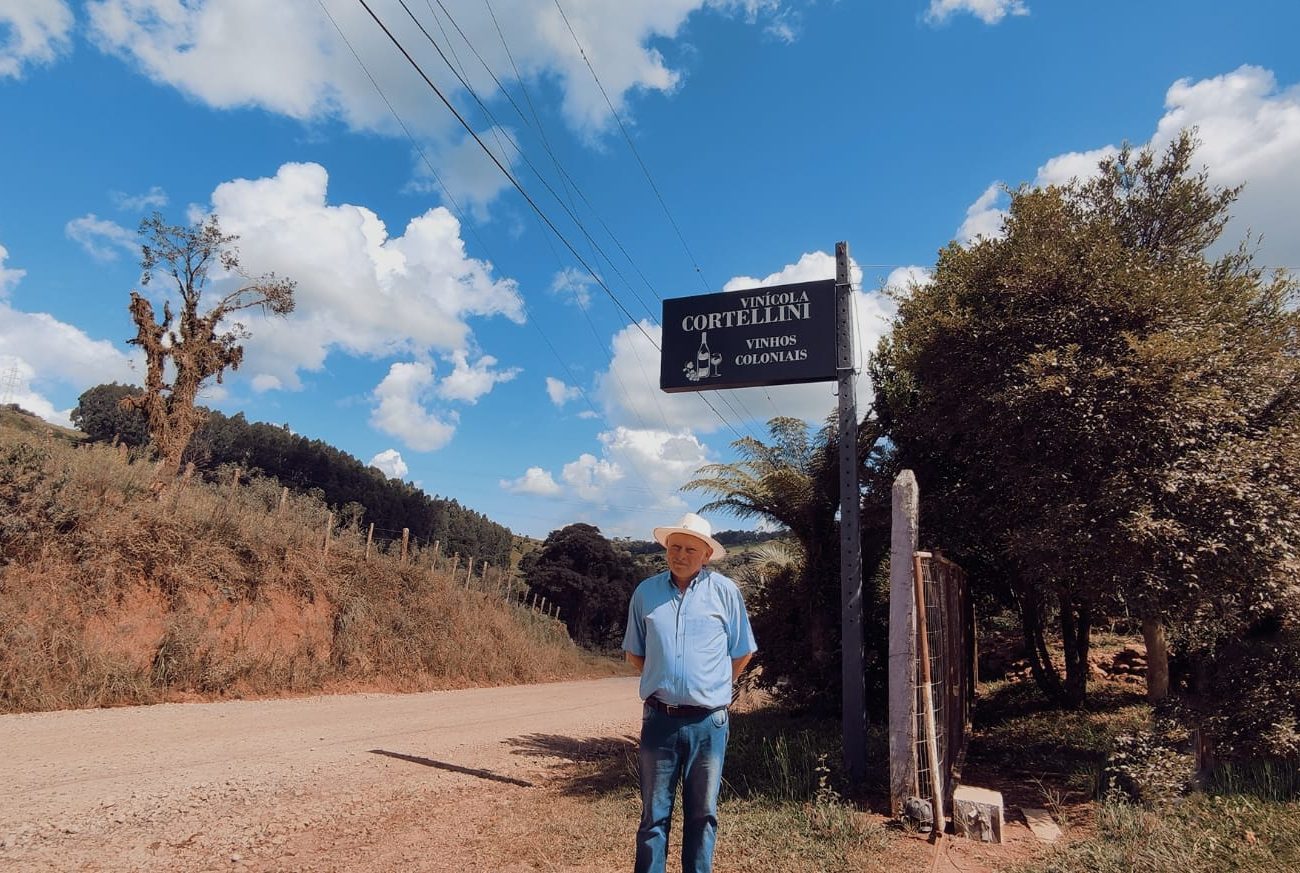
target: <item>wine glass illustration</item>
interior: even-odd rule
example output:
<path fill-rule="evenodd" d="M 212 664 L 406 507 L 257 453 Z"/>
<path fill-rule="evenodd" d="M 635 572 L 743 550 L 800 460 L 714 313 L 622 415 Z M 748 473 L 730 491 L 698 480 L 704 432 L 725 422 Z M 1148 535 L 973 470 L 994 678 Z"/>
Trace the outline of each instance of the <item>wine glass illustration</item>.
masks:
<path fill-rule="evenodd" d="M 716 378 L 721 375 L 720 370 L 720 364 L 722 360 L 722 355 L 718 353 L 713 353 L 710 358 L 710 362 L 712 365 L 712 376 Z"/>

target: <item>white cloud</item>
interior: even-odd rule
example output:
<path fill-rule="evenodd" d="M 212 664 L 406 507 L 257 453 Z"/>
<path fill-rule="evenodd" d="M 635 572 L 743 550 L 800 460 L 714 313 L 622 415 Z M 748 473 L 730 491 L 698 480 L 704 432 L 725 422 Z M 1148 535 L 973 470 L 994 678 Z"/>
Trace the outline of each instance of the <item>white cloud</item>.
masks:
<path fill-rule="evenodd" d="M 1034 183 L 1039 186 L 1064 185 L 1075 179 L 1086 179 L 1096 175 L 1099 162 L 1118 153 L 1118 148 L 1110 145 L 1087 151 L 1066 153 L 1052 158 L 1039 168 Z"/>
<path fill-rule="evenodd" d="M 0 301 L 6 300 L 10 292 L 26 274 L 26 270 L 4 267 L 9 254 L 8 250 L 0 244 Z"/>
<path fill-rule="evenodd" d="M 561 477 L 581 499 L 592 501 L 604 500 L 608 487 L 623 478 L 624 472 L 618 464 L 606 459 L 599 459 L 589 453 L 583 453 L 579 458 L 563 467 Z"/>
<path fill-rule="evenodd" d="M 601 526 L 607 535 L 647 538 L 652 527 L 669 521 L 691 507 L 678 489 L 692 477 L 699 468 L 713 459 L 707 447 L 688 429 L 668 430 L 620 427 L 600 433 L 598 438 L 601 444 L 600 457 L 586 453 L 564 467 L 561 478 L 576 497 L 591 504 L 591 512 L 577 511 L 579 517 L 594 518 L 596 508 L 600 509 Z"/>
<path fill-rule="evenodd" d="M 21 77 L 25 65 L 50 63 L 69 47 L 74 18 L 70 5 L 62 0 L 0 0 L 0 79 Z"/>
<path fill-rule="evenodd" d="M 137 234 L 111 221 L 98 218 L 93 212 L 72 220 L 65 225 L 65 234 L 80 245 L 95 260 L 105 262 L 117 260 L 123 252 L 138 254 L 139 246 Z"/>
<path fill-rule="evenodd" d="M 1233 247 L 1250 232 L 1262 236 L 1256 262 L 1266 266 L 1294 266 L 1300 263 L 1300 227 L 1294 220 L 1294 203 L 1300 202 L 1300 84 L 1281 88 L 1271 70 L 1244 65 L 1230 73 L 1201 80 L 1179 79 L 1166 92 L 1164 113 L 1147 145 L 1161 151 L 1182 129 L 1195 128 L 1202 145 L 1194 156 L 1195 169 L 1206 166 L 1211 184 L 1228 187 L 1245 184 L 1218 251 Z M 1113 144 L 1090 150 L 1067 153 L 1050 158 L 1037 170 L 1034 185 L 1062 184 L 1075 177 L 1085 178 L 1095 173 L 1097 162 L 1119 151 Z M 996 182 L 971 207 L 957 237 L 965 243 L 977 232 L 986 232 L 1004 213 L 994 205 Z"/>
<path fill-rule="evenodd" d="M 261 393 L 273 390 L 279 390 L 284 387 L 280 379 L 274 376 L 266 374 L 257 374 L 251 380 L 252 387 L 256 392 Z"/>
<path fill-rule="evenodd" d="M 371 415 L 371 424 L 381 431 L 398 438 L 408 447 L 417 451 L 433 451 L 446 445 L 454 435 L 455 425 L 442 420 L 423 405 L 424 398 L 432 391 L 435 380 L 431 364 L 417 362 L 403 363 L 391 364 L 390 371 L 373 393 L 378 402 Z"/>
<path fill-rule="evenodd" d="M 667 394 L 659 390 L 660 355 L 655 346 L 661 343 L 661 328 L 646 321 L 620 330 L 612 340 L 613 353 L 610 368 L 597 376 L 595 392 L 603 407 L 607 421 L 630 428 L 674 431 L 685 427 L 705 433 L 757 424 L 760 431 L 764 422 L 778 415 L 798 417 L 819 425 L 837 406 L 834 382 L 735 389 L 717 392 L 687 392 Z M 860 367 L 888 328 L 896 306 L 884 293 L 853 291 L 855 354 Z M 727 281 L 723 288 L 730 292 L 757 287 L 834 278 L 835 256 L 821 251 L 803 254 L 799 260 L 761 279 L 742 276 Z M 857 381 L 857 405 L 863 412 L 873 396 L 868 380 L 862 375 Z M 850 279 L 861 282 L 861 269 L 851 262 Z"/>
<path fill-rule="evenodd" d="M 242 266 L 253 276 L 271 271 L 298 281 L 295 312 L 284 318 L 245 312 L 252 334 L 246 345 L 245 372 L 274 378 L 288 388 L 299 388 L 299 370 L 319 370 L 331 351 L 374 357 L 464 353 L 472 346 L 470 317 L 500 315 L 518 323 L 523 321 L 523 303 L 514 280 L 494 278 L 492 264 L 468 257 L 456 218 L 444 208 L 431 209 L 410 221 L 401 236 L 392 236 L 377 215 L 365 206 L 327 203 L 327 173 L 322 166 L 310 164 L 284 164 L 274 177 L 226 182 L 213 191 L 212 204 L 226 232 L 238 234 Z M 448 392 L 464 391 L 485 373 L 480 359 L 477 370 L 456 376 Z"/>
<path fill-rule="evenodd" d="M 499 480 L 500 487 L 513 493 L 541 496 L 556 496 L 562 493 L 562 489 L 549 472 L 538 466 L 528 467 L 524 475 L 514 480 Z"/>
<path fill-rule="evenodd" d="M 171 0 L 95 0 L 86 6 L 92 35 L 103 49 L 130 61 L 150 77 L 218 108 L 254 106 L 302 120 L 338 118 L 354 128 L 398 132 L 385 106 L 316 0 L 212 0 L 198 5 Z M 625 113 L 631 92 L 672 92 L 680 80 L 652 43 L 676 37 L 689 16 L 706 6 L 743 13 L 755 21 L 779 15 L 780 3 L 706 0 L 626 0 L 618 3 L 572 0 L 564 5 L 569 20 L 616 109 Z M 527 0 L 498 0 L 492 5 L 521 76 L 530 83 L 555 82 L 561 87 L 564 116 L 574 129 L 593 136 L 611 124 L 610 110 L 555 5 Z M 423 137 L 446 132 L 450 123 L 445 114 L 422 111 L 430 97 L 427 87 L 407 65 L 361 6 L 346 0 L 327 0 L 326 7 L 403 118 Z M 456 35 L 459 27 L 506 85 L 512 65 L 485 4 L 454 4 L 455 26 L 430 6 L 411 4 L 416 15 L 433 35 L 446 31 L 464 64 L 469 83 L 487 101 L 497 87 Z M 396 4 L 380 3 L 376 11 L 402 43 L 422 58 L 425 70 L 454 101 L 462 97 L 462 88 L 431 51 L 426 38 Z"/>
<path fill-rule="evenodd" d="M 489 218 L 488 206 L 502 191 L 512 187 L 511 183 L 473 137 L 467 133 L 455 142 L 432 140 L 421 147 L 422 154 L 415 155 L 415 175 L 411 187 L 417 191 L 430 191 L 445 195 L 462 210 L 467 210 L 476 221 L 484 222 Z M 520 157 L 513 131 L 505 127 L 494 126 L 478 133 L 479 138 L 501 164 L 514 173 Z M 436 180 L 430 167 L 437 169 Z"/>
<path fill-rule="evenodd" d="M 437 389 L 438 395 L 444 399 L 475 403 L 478 398 L 491 391 L 495 384 L 512 380 L 522 371 L 518 368 L 509 368 L 505 370 L 493 370 L 498 360 L 490 355 L 481 356 L 475 364 L 469 364 L 465 350 L 457 350 L 448 358 L 453 364 L 453 371 L 440 382 Z"/>
<path fill-rule="evenodd" d="M 1202 143 L 1193 160 L 1208 167 L 1211 182 L 1225 187 L 1245 183 L 1245 188 L 1232 210 L 1235 216 L 1225 232 L 1223 247 L 1234 247 L 1249 231 L 1262 235 L 1258 261 L 1264 265 L 1300 266 L 1300 225 L 1295 220 L 1295 203 L 1300 202 L 1300 83 L 1280 88 L 1272 71 L 1253 66 L 1243 66 L 1230 73 L 1198 81 L 1178 80 L 1167 91 L 1164 112 L 1150 143 L 1160 149 L 1169 143 L 1181 129 L 1195 126 Z"/>
<path fill-rule="evenodd" d="M 126 383 L 141 381 L 133 367 L 132 359 L 105 340 L 95 340 L 76 327 L 59 321 L 47 313 L 31 313 L 14 309 L 8 302 L 8 294 L 26 274 L 24 270 L 5 267 L 9 252 L 0 244 L 0 375 L 14 373 L 13 401 L 53 423 L 68 425 L 68 409 L 59 410 L 45 395 L 54 386 L 70 387 L 77 392 L 104 382 L 117 381 Z"/>
<path fill-rule="evenodd" d="M 562 407 L 570 401 L 578 399 L 582 394 L 580 388 L 573 386 L 569 386 L 561 380 L 548 376 L 545 381 L 547 394 L 554 406 Z"/>
<path fill-rule="evenodd" d="M 980 238 L 995 239 L 1003 237 L 1003 222 L 1007 216 L 1007 211 L 1003 204 L 1008 200 L 1001 182 L 994 182 L 984 192 L 967 210 L 966 216 L 956 235 L 957 240 L 964 245 L 969 245 Z"/>
<path fill-rule="evenodd" d="M 884 283 L 884 290 L 896 292 L 904 292 L 915 286 L 924 286 L 933 282 L 933 273 L 931 268 L 914 265 L 911 266 L 899 267 L 891 271 Z"/>
<path fill-rule="evenodd" d="M 997 24 L 1007 16 L 1020 16 L 1030 14 L 1023 0 L 932 0 L 925 16 L 928 22 L 936 24 L 943 23 L 954 14 L 967 13 L 977 17 L 986 24 Z"/>
<path fill-rule="evenodd" d="M 745 276 L 737 276 L 727 281 L 723 287 L 723 291 L 734 291 L 757 287 L 763 287 L 835 278 L 836 263 L 834 254 L 819 251 L 803 254 L 797 262 L 787 265 L 780 270 L 761 279 Z M 862 272 L 855 262 L 850 259 L 850 283 L 857 285 L 862 281 Z"/>
<path fill-rule="evenodd" d="M 169 198 L 165 191 L 159 186 L 153 186 L 144 194 L 131 195 L 121 192 L 112 192 L 110 196 L 117 208 L 123 211 L 136 212 L 159 209 L 168 204 Z"/>
<path fill-rule="evenodd" d="M 72 409 L 57 410 L 49 400 L 33 387 L 35 371 L 24 359 L 0 353 L 0 402 L 16 404 L 23 409 L 51 423 L 65 427 L 72 427 L 70 416 Z"/>
<path fill-rule="evenodd" d="M 595 280 L 589 272 L 573 267 L 566 267 L 553 276 L 550 288 L 551 292 L 559 295 L 575 303 L 584 309 L 589 305 L 591 288 L 596 284 Z"/>
<path fill-rule="evenodd" d="M 390 478 L 405 479 L 408 472 L 408 467 L 401 455 L 396 449 L 388 449 L 377 454 L 370 460 L 369 465 L 378 469 Z"/>

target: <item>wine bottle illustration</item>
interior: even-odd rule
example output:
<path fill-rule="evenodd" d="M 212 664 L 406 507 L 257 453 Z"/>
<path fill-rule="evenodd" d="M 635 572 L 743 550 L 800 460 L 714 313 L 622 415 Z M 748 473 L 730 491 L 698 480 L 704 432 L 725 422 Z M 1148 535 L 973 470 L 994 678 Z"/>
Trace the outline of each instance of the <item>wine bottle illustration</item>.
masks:
<path fill-rule="evenodd" d="M 698 379 L 704 379 L 710 377 L 711 355 L 707 340 L 707 332 L 702 332 L 701 337 L 701 342 L 697 353 L 696 370 Z"/>

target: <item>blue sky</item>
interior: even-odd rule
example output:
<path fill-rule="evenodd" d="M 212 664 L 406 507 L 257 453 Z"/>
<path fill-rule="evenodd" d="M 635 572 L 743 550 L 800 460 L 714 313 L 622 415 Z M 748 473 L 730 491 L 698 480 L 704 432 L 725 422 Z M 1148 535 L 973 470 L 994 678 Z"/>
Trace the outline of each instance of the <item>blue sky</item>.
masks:
<path fill-rule="evenodd" d="M 858 339 L 863 354 L 886 329 L 892 307 L 881 287 L 924 279 L 942 245 L 998 233 L 1005 184 L 1065 182 L 1123 142 L 1162 145 L 1186 125 L 1199 127 L 1203 160 L 1217 184 L 1247 184 L 1226 238 L 1255 234 L 1261 264 L 1300 266 L 1300 66 L 1294 46 L 1300 7 L 1289 0 L 1096 0 L 1068 3 L 1045 0 L 406 0 L 366 1 L 582 257 L 554 236 L 355 0 L 0 0 L 0 393 L 51 420 L 64 423 L 80 392 L 103 381 L 142 381 L 126 304 L 139 282 L 137 223 L 154 208 L 178 224 L 215 209 L 251 273 L 274 271 L 298 280 L 297 309 L 287 320 L 252 318 L 245 365 L 202 398 L 211 407 L 293 427 L 534 537 L 576 520 L 639 539 L 702 501 L 677 489 L 704 462 L 733 459 L 729 443 L 780 413 L 821 421 L 836 405 L 830 383 L 725 392 L 710 408 L 696 394 L 663 395 L 657 388 L 659 299 L 833 276 L 833 244 L 846 239 L 856 262 Z"/>

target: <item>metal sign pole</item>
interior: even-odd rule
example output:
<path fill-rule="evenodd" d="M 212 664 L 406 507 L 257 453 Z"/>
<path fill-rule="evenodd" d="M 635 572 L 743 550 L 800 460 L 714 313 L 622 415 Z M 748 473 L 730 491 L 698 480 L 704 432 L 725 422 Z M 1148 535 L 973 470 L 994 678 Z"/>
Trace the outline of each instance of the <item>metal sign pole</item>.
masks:
<path fill-rule="evenodd" d="M 865 680 L 863 669 L 862 584 L 860 538 L 860 492 L 857 458 L 857 435 L 856 384 L 849 254 L 846 241 L 836 244 L 836 333 L 839 410 L 838 420 L 840 483 L 840 517 L 842 668 L 842 717 L 844 767 L 851 785 L 859 786 L 866 775 L 866 737 Z"/>

